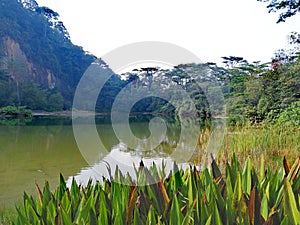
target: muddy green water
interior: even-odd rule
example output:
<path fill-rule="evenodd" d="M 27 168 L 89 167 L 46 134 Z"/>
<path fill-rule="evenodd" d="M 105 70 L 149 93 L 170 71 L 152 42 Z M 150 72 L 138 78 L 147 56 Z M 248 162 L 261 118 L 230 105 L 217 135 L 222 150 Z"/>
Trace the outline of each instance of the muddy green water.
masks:
<path fill-rule="evenodd" d="M 101 161 L 112 161 L 112 167 L 120 162 L 129 165 L 136 164 L 142 159 L 149 163 L 154 160 L 160 164 L 162 160 L 171 161 L 176 157 L 181 158 L 184 151 L 190 146 L 179 146 L 183 150 L 170 157 L 170 154 L 178 141 L 178 131 L 179 127 L 174 122 L 168 129 L 168 136 L 158 148 L 154 151 L 140 151 L 137 149 L 130 149 L 116 137 L 110 123 L 104 118 L 99 118 L 96 120 L 98 133 L 104 146 L 108 151 L 101 155 L 100 159 L 95 158 L 94 164 L 88 163 L 77 146 L 73 132 L 71 118 L 50 118 L 40 117 L 28 122 L 20 121 L 1 121 L 0 128 L 0 209 L 4 207 L 11 207 L 21 202 L 24 190 L 30 194 L 35 194 L 35 182 L 42 187 L 46 179 L 50 184 L 53 190 L 58 184 L 60 172 L 69 183 L 73 176 L 80 182 L 85 183 L 91 176 L 95 179 L 106 174 L 106 167 Z M 134 134 L 141 139 L 146 138 L 149 134 L 148 123 L 144 121 L 134 120 L 131 123 L 131 129 Z"/>
<path fill-rule="evenodd" d="M 53 186 L 57 185 L 58 180 L 58 176 L 60 172 L 66 176 L 70 176 L 77 173 L 83 167 L 88 166 L 78 150 L 73 136 L 71 124 L 64 124 L 64 120 L 59 120 L 49 125 L 44 125 L 48 122 L 46 120 L 36 121 L 40 123 L 25 125 L 0 125 L 0 206 L 9 206 L 21 200 L 24 191 L 34 194 L 34 188 L 35 182 L 42 186 L 47 179 Z"/>

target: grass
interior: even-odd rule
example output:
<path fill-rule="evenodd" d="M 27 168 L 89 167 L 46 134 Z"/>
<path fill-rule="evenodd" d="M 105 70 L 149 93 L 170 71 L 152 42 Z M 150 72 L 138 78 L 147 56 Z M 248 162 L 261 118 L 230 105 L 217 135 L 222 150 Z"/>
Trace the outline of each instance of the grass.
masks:
<path fill-rule="evenodd" d="M 293 161 L 300 155 L 300 129 L 295 127 L 271 126 L 263 125 L 259 126 L 255 126 L 234 127 L 227 127 L 227 131 L 224 137 L 224 140 L 222 145 L 218 152 L 218 161 L 221 165 L 225 165 L 229 160 L 231 155 L 235 154 L 242 165 L 243 165 L 248 157 L 250 157 L 255 168 L 259 168 L 261 158 L 264 158 L 266 164 L 270 165 L 274 168 L 280 168 L 283 157 L 286 157 L 289 161 Z M 208 128 L 202 131 L 199 139 L 200 153 L 198 156 L 198 163 L 205 159 L 209 158 L 204 149 L 207 145 L 210 135 L 211 129 Z M 208 160 L 204 163 L 208 164 Z"/>

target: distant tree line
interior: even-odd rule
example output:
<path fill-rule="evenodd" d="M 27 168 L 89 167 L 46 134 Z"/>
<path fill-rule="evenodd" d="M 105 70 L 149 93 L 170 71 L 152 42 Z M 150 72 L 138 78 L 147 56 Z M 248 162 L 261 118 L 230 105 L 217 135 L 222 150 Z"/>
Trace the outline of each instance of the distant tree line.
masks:
<path fill-rule="evenodd" d="M 262 63 L 258 61 L 251 63 L 241 57 L 230 56 L 228 57 L 223 57 L 223 67 L 213 63 L 179 65 L 170 70 L 166 70 L 157 68 L 151 68 L 137 69 L 131 72 L 122 75 L 130 85 L 127 87 L 129 96 L 134 94 L 134 89 L 150 86 L 154 83 L 159 83 L 161 88 L 165 88 L 172 83 L 181 86 L 189 95 L 193 100 L 196 106 L 199 117 L 208 118 L 212 115 L 217 115 L 222 113 L 222 108 L 216 108 L 212 109 L 209 103 L 205 92 L 199 83 L 205 84 L 213 76 L 222 89 L 226 104 L 226 112 L 229 119 L 230 123 L 234 124 L 247 122 L 254 123 L 269 122 L 289 120 L 288 117 L 293 118 L 298 124 L 300 120 L 300 58 L 299 54 L 300 46 L 300 36 L 296 33 L 292 33 L 290 37 L 290 42 L 291 48 L 286 50 L 282 49 L 276 52 L 271 63 Z M 158 98 L 152 97 L 137 103 L 132 110 L 134 112 L 144 112 L 175 113 L 176 109 L 169 103 Z M 180 102 L 183 111 L 186 102 Z M 175 97 L 177 93 L 173 93 Z"/>

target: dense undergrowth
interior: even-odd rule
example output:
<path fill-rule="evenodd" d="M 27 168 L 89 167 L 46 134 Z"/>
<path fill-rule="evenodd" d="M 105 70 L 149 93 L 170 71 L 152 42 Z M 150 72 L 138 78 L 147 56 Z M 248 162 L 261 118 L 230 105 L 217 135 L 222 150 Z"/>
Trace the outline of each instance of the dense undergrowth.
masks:
<path fill-rule="evenodd" d="M 291 167 L 284 158 L 283 165 L 279 170 L 275 170 L 261 161 L 259 169 L 254 169 L 251 158 L 247 159 L 243 168 L 234 154 L 225 166 L 222 173 L 214 159 L 210 167 L 198 172 L 195 166 L 185 170 L 179 169 L 175 163 L 174 168 L 177 173 L 169 175 L 167 179 L 163 179 L 165 171 L 160 169 L 154 164 L 148 169 L 142 165 L 135 171 L 138 178 L 136 182 L 128 175 L 123 176 L 120 170 L 116 170 L 113 180 L 104 179 L 103 184 L 89 182 L 85 188 L 74 181 L 69 189 L 62 175 L 60 178 L 60 184 L 55 191 L 51 193 L 48 181 L 42 190 L 37 186 L 37 199 L 24 193 L 24 201 L 22 206 L 17 207 L 17 216 L 13 224 L 119 224 L 211 224 L 280 224 L 284 225 L 299 224 L 300 218 L 300 157 Z"/>

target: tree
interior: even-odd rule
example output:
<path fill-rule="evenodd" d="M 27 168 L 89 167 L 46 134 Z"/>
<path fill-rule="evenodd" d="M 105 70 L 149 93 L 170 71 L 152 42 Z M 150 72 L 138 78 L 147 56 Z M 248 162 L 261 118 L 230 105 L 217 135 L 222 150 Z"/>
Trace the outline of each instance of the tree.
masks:
<path fill-rule="evenodd" d="M 20 0 L 18 1 L 22 3 L 24 8 L 34 11 L 36 11 L 36 10 L 38 7 L 38 5 L 36 1 L 34 0 Z"/>
<path fill-rule="evenodd" d="M 39 87 L 47 92 L 48 88 L 52 89 L 55 82 L 55 87 L 62 96 L 64 100 L 64 108 L 71 108 L 74 93 L 77 85 L 82 75 L 88 67 L 97 58 L 86 52 L 80 47 L 72 44 L 67 30 L 64 25 L 60 20 L 58 13 L 47 7 L 39 7 L 35 0 L 1 0 L 0 7 L 0 73 L 1 79 L 5 77 L 6 81 L 0 81 L 1 85 L 0 95 L 1 98 L 0 103 L 4 105 L 18 105 L 27 102 L 33 105 L 33 102 L 30 100 L 31 96 L 26 96 L 22 93 L 21 88 L 27 88 L 27 83 L 32 81 L 40 86 Z M 20 49 L 20 53 L 16 54 L 8 54 L 8 50 L 11 48 L 5 40 L 9 40 L 19 45 Z M 42 109 L 44 106 L 37 107 L 35 103 L 34 108 Z M 48 79 L 51 74 L 51 85 Z"/>
<path fill-rule="evenodd" d="M 141 73 L 145 73 L 145 78 L 146 78 L 149 89 L 150 89 L 153 81 L 153 73 L 154 75 L 157 71 L 158 73 L 159 68 L 153 67 L 148 67 L 144 68 L 141 68 L 140 71 Z"/>
<path fill-rule="evenodd" d="M 25 83 L 20 86 L 20 90 L 21 100 L 22 105 L 26 106 L 30 109 L 32 110 L 45 109 L 45 107 L 47 103 L 46 95 L 46 91 L 41 88 L 38 84 L 32 81 L 31 82 Z"/>
<path fill-rule="evenodd" d="M 271 12 L 275 12 L 282 11 L 279 16 L 279 18 L 277 21 L 277 23 L 283 22 L 287 21 L 285 20 L 290 17 L 295 15 L 300 12 L 300 1 L 298 0 L 258 0 L 256 1 L 264 2 L 268 2 L 268 4 L 267 8 L 269 9 L 269 13 Z"/>
<path fill-rule="evenodd" d="M 280 65 L 284 64 L 288 64 L 294 62 L 296 62 L 300 55 L 300 33 L 296 32 L 291 32 L 288 37 L 288 46 L 284 49 L 280 49 L 275 52 L 275 55 L 272 62 L 274 62 L 278 64 L 274 66 L 277 68 L 281 66 Z"/>
<path fill-rule="evenodd" d="M 62 95 L 58 92 L 53 92 L 55 93 L 50 93 L 50 95 L 49 95 L 47 100 L 48 102 L 46 107 L 47 111 L 60 111 L 62 110 L 64 105 L 63 104 L 64 99 L 63 99 Z"/>
<path fill-rule="evenodd" d="M 223 64 L 225 64 L 227 68 L 232 68 L 238 65 L 245 63 L 247 63 L 247 59 L 246 61 L 243 57 L 230 56 L 228 57 L 221 57 L 224 61 L 223 60 Z"/>
<path fill-rule="evenodd" d="M 57 29 L 59 33 L 63 35 L 63 38 L 67 39 L 65 40 L 70 40 L 70 36 L 62 21 L 59 21 L 59 14 L 51 9 L 47 7 L 39 7 L 38 9 L 37 7 L 37 12 L 42 14 L 47 18 L 48 22 L 52 28 L 53 28 Z"/>

